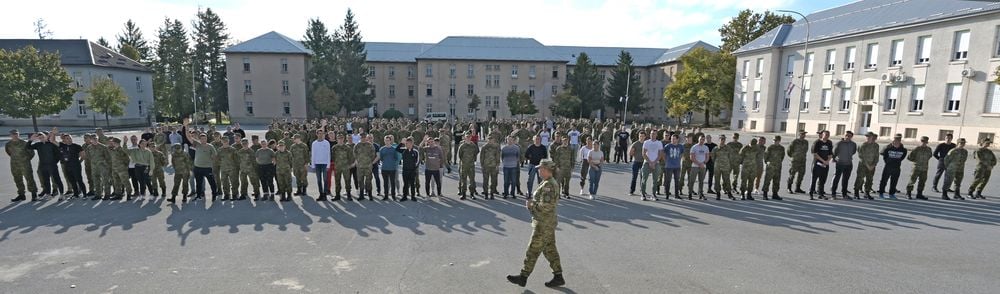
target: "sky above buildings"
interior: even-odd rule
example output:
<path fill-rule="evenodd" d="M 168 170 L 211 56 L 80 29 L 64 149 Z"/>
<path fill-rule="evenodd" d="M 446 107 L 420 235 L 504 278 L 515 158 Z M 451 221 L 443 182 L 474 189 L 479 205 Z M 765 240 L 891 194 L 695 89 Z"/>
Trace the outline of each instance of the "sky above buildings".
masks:
<path fill-rule="evenodd" d="M 191 22 L 199 8 L 210 8 L 221 16 L 235 42 L 252 38 L 270 31 L 276 31 L 296 39 L 303 37 L 309 18 L 320 18 L 331 30 L 341 24 L 347 8 L 354 10 L 366 41 L 434 43 L 448 36 L 497 36 L 534 38 L 547 45 L 562 45 L 667 48 L 698 40 L 717 45 L 721 42 L 717 29 L 742 9 L 764 10 L 785 9 L 795 10 L 805 14 L 848 3 L 854 0 L 580 0 L 515 0 L 493 1 L 467 0 L 423 0 L 419 1 L 361 0 L 308 1 L 302 0 L 230 0 L 208 1 L 178 0 L 112 0 L 90 1 L 66 0 L 33 0 L 29 1 L 10 1 L 0 13 L 0 38 L 35 38 L 34 23 L 39 18 L 44 19 L 54 39 L 97 39 L 104 36 L 115 45 L 114 37 L 120 33 L 124 22 L 130 18 L 139 25 L 146 39 L 152 42 L 165 18 L 179 19 L 190 29 Z"/>

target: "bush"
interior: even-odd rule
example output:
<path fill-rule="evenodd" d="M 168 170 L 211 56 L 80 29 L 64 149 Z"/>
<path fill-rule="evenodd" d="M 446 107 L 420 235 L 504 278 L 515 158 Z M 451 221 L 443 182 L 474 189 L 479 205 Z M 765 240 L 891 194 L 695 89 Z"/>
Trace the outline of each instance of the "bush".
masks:
<path fill-rule="evenodd" d="M 383 113 L 381 117 L 385 119 L 390 119 L 401 118 L 405 117 L 403 113 L 395 109 L 388 109 Z"/>

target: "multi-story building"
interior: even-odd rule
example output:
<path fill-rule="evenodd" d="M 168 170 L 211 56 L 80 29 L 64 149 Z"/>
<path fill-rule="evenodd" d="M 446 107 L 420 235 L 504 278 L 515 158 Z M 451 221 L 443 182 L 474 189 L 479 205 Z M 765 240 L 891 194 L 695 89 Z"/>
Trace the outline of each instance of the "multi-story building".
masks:
<path fill-rule="evenodd" d="M 0 49 L 11 51 L 31 46 L 42 52 L 59 53 L 62 66 L 73 80 L 71 86 L 77 90 L 73 97 L 71 106 L 59 113 L 36 118 L 40 127 L 95 126 L 130 126 L 149 125 L 152 119 L 152 110 L 154 106 L 152 80 L 153 72 L 143 64 L 122 55 L 111 49 L 86 40 L 20 39 L 1 39 Z M 125 107 L 124 116 L 109 117 L 106 123 L 104 114 L 95 112 L 86 105 L 87 90 L 99 78 L 110 78 L 124 90 L 129 99 Z M 3 124 L 20 126 L 33 124 L 31 119 L 17 119 L 0 115 L 0 120 Z"/>
<path fill-rule="evenodd" d="M 924 136 L 939 140 L 949 133 L 972 140 L 993 137 L 1000 122 L 1000 93 L 994 72 L 1000 64 L 1000 4 L 986 1 L 922 0 L 901 1 L 890 0 L 864 0 L 806 15 L 807 19 L 780 26 L 737 50 L 737 83 L 731 128 L 749 131 L 791 133 L 801 129 L 810 132 L 829 130 L 836 136 L 850 130 L 859 133 L 873 132 L 882 136 L 901 134 L 909 141 Z M 803 55 L 808 37 L 808 48 Z"/>
<path fill-rule="evenodd" d="M 550 107 L 555 96 L 563 90 L 568 71 L 572 71 L 577 55 L 586 51 L 609 82 L 619 53 L 624 50 L 630 53 L 649 102 L 645 106 L 648 110 L 635 118 L 659 121 L 667 119 L 662 94 L 680 68 L 679 57 L 694 48 L 718 49 L 700 41 L 670 49 L 548 46 L 529 38 L 473 37 L 448 37 L 437 43 L 408 43 L 366 42 L 368 76 L 374 98 L 366 115 L 377 116 L 389 109 L 395 109 L 410 117 L 419 118 L 433 112 L 442 112 L 458 118 L 511 118 L 506 99 L 510 90 L 527 92 L 533 99 L 538 112 L 535 117 L 551 117 Z M 229 65 L 230 103 L 234 119 L 248 118 L 236 110 L 250 101 L 244 97 L 247 90 L 234 81 L 244 80 L 244 84 L 272 86 L 281 78 L 245 70 L 246 64 L 262 63 L 259 59 L 286 59 L 305 64 L 289 71 L 298 70 L 296 78 L 292 79 L 293 88 L 305 88 L 310 52 L 295 41 L 273 32 L 234 46 L 226 50 Z M 288 95 L 283 95 L 284 102 L 293 106 L 292 117 L 299 117 L 294 110 L 299 105 L 305 115 L 305 94 L 294 90 Z M 279 107 L 255 107 L 253 118 L 259 119 L 288 116 Z M 473 97 L 480 97 L 479 110 L 469 108 L 469 103 Z M 617 115 L 609 111 L 607 117 Z M 252 101 L 255 106 L 262 102 Z"/>
<path fill-rule="evenodd" d="M 275 32 L 271 32 L 225 49 L 228 86 L 228 96 L 231 120 L 254 123 L 265 123 L 274 118 L 303 119 L 307 117 L 307 107 L 306 92 L 309 57 L 312 53 L 299 42 Z"/>

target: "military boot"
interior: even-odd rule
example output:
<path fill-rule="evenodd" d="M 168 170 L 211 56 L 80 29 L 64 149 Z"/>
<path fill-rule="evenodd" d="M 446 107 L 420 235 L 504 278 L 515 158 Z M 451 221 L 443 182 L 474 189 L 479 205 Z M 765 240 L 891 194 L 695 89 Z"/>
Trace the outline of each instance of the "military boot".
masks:
<path fill-rule="evenodd" d="M 17 202 L 26 200 L 26 199 L 25 195 L 21 194 L 23 195 L 18 195 L 17 197 L 12 199 L 11 201 L 13 202 Z"/>
<path fill-rule="evenodd" d="M 777 195 L 777 193 L 776 191 L 772 193 L 772 195 L 771 199 L 779 201 L 783 200 L 783 198 Z"/>
<path fill-rule="evenodd" d="M 976 192 L 976 196 L 978 199 L 982 199 L 984 200 L 986 199 L 985 196 L 982 195 L 982 191 L 978 191 Z"/>
<path fill-rule="evenodd" d="M 553 278 L 548 282 L 544 283 L 545 286 L 550 288 L 555 287 L 559 287 L 565 285 L 565 282 L 563 278 L 562 274 L 555 274 Z"/>
<path fill-rule="evenodd" d="M 946 189 L 942 191 L 942 199 L 945 200 L 950 200 L 952 199 L 948 197 L 948 190 Z"/>
<path fill-rule="evenodd" d="M 728 191 L 727 190 L 727 195 L 730 200 L 735 200 L 737 199 L 733 196 L 732 192 Z"/>
<path fill-rule="evenodd" d="M 908 199 L 912 199 L 912 190 L 908 188 L 906 192 L 907 197 Z"/>
<path fill-rule="evenodd" d="M 527 276 L 524 276 L 520 274 L 518 275 L 509 275 L 507 276 L 507 280 L 511 283 L 524 287 L 526 284 L 527 280 Z"/>

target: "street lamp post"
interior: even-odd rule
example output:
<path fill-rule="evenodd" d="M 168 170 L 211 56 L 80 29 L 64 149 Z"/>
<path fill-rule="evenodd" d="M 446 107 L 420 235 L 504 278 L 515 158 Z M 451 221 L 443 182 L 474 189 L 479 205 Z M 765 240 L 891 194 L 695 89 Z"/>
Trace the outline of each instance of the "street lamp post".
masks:
<path fill-rule="evenodd" d="M 630 87 L 631 69 L 631 65 L 628 65 L 627 75 L 626 92 L 624 97 L 619 98 L 624 100 L 623 122 L 624 125 L 628 125 L 627 120 L 629 95 Z"/>
<path fill-rule="evenodd" d="M 803 55 L 803 72 L 801 73 L 800 90 L 799 105 L 799 109 L 796 115 L 796 133 L 798 133 L 799 129 L 800 117 L 801 117 L 803 100 L 805 93 L 805 82 L 808 63 L 806 59 L 807 58 L 809 41 L 810 35 L 810 23 L 806 16 L 798 12 L 790 10 L 776 10 L 776 12 L 791 13 L 799 15 L 806 23 L 806 37 L 802 57 Z"/>

